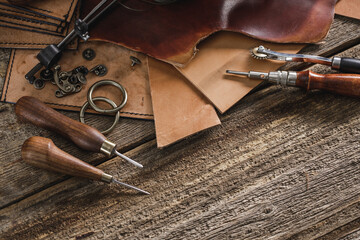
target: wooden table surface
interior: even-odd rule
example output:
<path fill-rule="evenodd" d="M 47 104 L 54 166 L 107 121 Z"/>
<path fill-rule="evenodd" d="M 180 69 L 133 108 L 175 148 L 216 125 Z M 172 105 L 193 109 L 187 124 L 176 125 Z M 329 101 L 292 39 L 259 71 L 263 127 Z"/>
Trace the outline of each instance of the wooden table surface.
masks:
<path fill-rule="evenodd" d="M 143 170 L 136 169 L 119 158 L 107 159 L 99 154 L 90 154 L 75 147 L 68 141 L 51 132 L 18 122 L 11 104 L 0 103 L 0 239 L 210 239 L 360 239 L 360 100 L 318 91 L 306 92 L 300 89 L 275 86 L 265 86 L 247 96 L 221 117 L 222 125 L 202 132 L 162 150 L 156 149 L 154 125 L 152 121 L 124 119 L 108 137 L 122 147 L 118 150 L 145 165 Z M 120 187 L 62 175 L 33 168 L 20 160 L 20 149 L 23 141 L 35 135 L 51 138 L 60 148 L 80 158 L 129 183 L 151 192 L 148 197 Z M 306 47 L 303 52 L 327 56 L 338 55 L 360 58 L 360 21 L 336 16 L 329 35 L 322 43 Z M 0 75 L 3 82 L 9 50 L 0 50 Z M 89 123 L 97 126 L 110 123 L 112 119 L 107 117 L 93 117 Z M 288 64 L 283 69 L 301 69 L 307 66 L 299 64 Z M 322 73 L 330 72 L 329 67 L 313 66 L 313 70 Z M 63 112 L 76 120 L 78 113 Z"/>

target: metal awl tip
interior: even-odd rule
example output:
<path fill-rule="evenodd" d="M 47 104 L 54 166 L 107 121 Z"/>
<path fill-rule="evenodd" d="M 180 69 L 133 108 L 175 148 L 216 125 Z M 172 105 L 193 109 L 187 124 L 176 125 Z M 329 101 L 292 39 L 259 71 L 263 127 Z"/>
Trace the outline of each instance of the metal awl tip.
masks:
<path fill-rule="evenodd" d="M 118 156 L 122 158 L 132 164 L 140 168 L 143 168 L 143 165 L 135 161 L 124 155 L 120 153 L 116 150 L 113 152 Z"/>
<path fill-rule="evenodd" d="M 226 73 L 231 74 L 240 75 L 247 76 L 250 74 L 248 72 L 244 72 L 231 70 L 226 70 Z"/>
<path fill-rule="evenodd" d="M 113 178 L 112 177 L 112 182 L 114 182 L 124 186 L 128 188 L 130 188 L 140 192 L 147 195 L 150 195 L 150 193 L 146 191 L 143 190 L 131 185 L 121 182 Z"/>

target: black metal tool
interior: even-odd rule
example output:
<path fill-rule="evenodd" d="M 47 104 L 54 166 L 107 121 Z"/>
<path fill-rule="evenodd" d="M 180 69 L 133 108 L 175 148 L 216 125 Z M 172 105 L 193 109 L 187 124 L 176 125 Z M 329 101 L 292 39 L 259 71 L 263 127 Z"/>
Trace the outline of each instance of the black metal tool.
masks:
<path fill-rule="evenodd" d="M 32 84 L 36 79 L 34 75 L 44 67 L 47 69 L 49 69 L 56 64 L 59 60 L 65 47 L 78 36 L 85 41 L 89 40 L 88 27 L 93 23 L 102 15 L 109 9 L 114 6 L 114 4 L 118 2 L 118 0 L 103 0 L 82 20 L 80 19 L 76 20 L 74 29 L 57 45 L 52 44 L 41 50 L 37 56 L 39 63 L 25 75 L 25 78 Z"/>
<path fill-rule="evenodd" d="M 303 62 L 316 63 L 331 66 L 332 69 L 338 70 L 342 72 L 353 73 L 360 73 L 360 59 L 350 58 L 335 57 L 331 58 L 327 58 L 319 56 L 299 54 L 290 54 L 277 52 L 266 48 L 264 46 L 260 46 L 252 49 L 251 52 L 252 56 L 257 59 L 267 59 L 283 61 L 292 62 Z"/>

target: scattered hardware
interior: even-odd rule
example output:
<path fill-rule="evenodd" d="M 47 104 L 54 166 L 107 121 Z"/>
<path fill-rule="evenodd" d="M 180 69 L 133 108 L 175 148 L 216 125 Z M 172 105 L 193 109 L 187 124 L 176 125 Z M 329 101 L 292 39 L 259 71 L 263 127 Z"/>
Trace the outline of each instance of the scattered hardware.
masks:
<path fill-rule="evenodd" d="M 39 90 L 44 88 L 45 84 L 45 82 L 41 79 L 36 79 L 34 82 L 34 87 Z"/>
<path fill-rule="evenodd" d="M 52 81 L 54 78 L 54 73 L 53 71 L 49 69 L 44 69 L 46 70 L 42 70 L 40 73 L 40 76 L 42 80 L 47 81 Z"/>
<path fill-rule="evenodd" d="M 97 82 L 91 86 L 88 92 L 87 97 L 88 102 L 92 108 L 96 111 L 100 113 L 115 113 L 119 111 L 124 107 L 127 102 L 128 97 L 127 96 L 127 92 L 125 88 L 123 86 L 116 82 L 111 80 L 104 80 Z M 111 85 L 117 87 L 122 92 L 122 96 L 123 100 L 122 100 L 121 104 L 113 109 L 102 109 L 96 106 L 97 105 L 93 102 L 92 95 L 94 90 L 99 87 L 104 85 Z"/>
<path fill-rule="evenodd" d="M 132 67 L 138 64 L 140 65 L 142 63 L 141 60 L 133 56 L 130 56 L 130 59 L 132 63 L 131 62 L 131 67 Z"/>
<path fill-rule="evenodd" d="M 104 182 L 109 183 L 113 182 L 135 190 L 147 195 L 151 194 L 134 186 L 121 182 L 117 180 L 112 176 L 93 166 L 65 152 L 60 149 L 49 139 L 41 137 L 36 136 L 30 138 L 25 141 L 22 147 L 21 152 L 22 159 L 30 165 L 52 171 L 54 171 L 66 174 L 90 179 Z"/>
<path fill-rule="evenodd" d="M 103 0 L 95 6 L 83 20 L 79 19 L 76 20 L 74 29 L 57 45 L 52 44 L 41 50 L 37 56 L 39 63 L 28 72 L 25 77 L 31 84 L 35 79 L 34 75 L 44 67 L 47 69 L 49 69 L 55 65 L 61 57 L 63 51 L 68 44 L 74 40 L 77 36 L 86 41 L 89 39 L 88 28 L 93 23 L 102 15 L 109 9 L 111 9 L 114 5 L 118 3 L 118 0 Z"/>
<path fill-rule="evenodd" d="M 102 77 L 106 75 L 108 71 L 107 67 L 105 65 L 99 64 L 101 65 L 98 65 L 94 67 L 89 71 L 93 73 L 97 76 Z"/>
<path fill-rule="evenodd" d="M 83 58 L 89 61 L 93 60 L 96 56 L 96 54 L 94 50 L 90 48 L 88 48 L 84 50 L 82 54 Z"/>
<path fill-rule="evenodd" d="M 73 70 L 68 72 L 64 71 L 60 72 L 61 68 L 59 64 L 56 68 L 55 66 L 54 79 L 55 84 L 60 88 L 55 92 L 55 96 L 59 98 L 62 97 L 81 91 L 82 87 L 87 81 L 85 76 L 88 72 L 86 68 L 82 66 L 78 67 Z"/>
<path fill-rule="evenodd" d="M 100 64 L 94 67 L 89 71 L 87 67 L 81 66 L 77 67 L 70 71 L 61 71 L 61 66 L 59 65 L 56 66 L 53 71 L 49 69 L 43 70 L 40 73 L 40 79 L 35 79 L 33 83 L 35 88 L 39 90 L 44 88 L 46 82 L 51 82 L 59 88 L 55 92 L 55 96 L 59 98 L 66 96 L 71 94 L 80 92 L 82 88 L 87 82 L 86 75 L 90 72 L 94 73 L 97 76 L 103 76 L 107 74 L 108 70 L 105 65 Z"/>
<path fill-rule="evenodd" d="M 316 63 L 331 66 L 332 69 L 338 70 L 342 72 L 355 73 L 360 73 L 360 59 L 349 58 L 333 57 L 332 59 L 319 56 L 310 55 L 296 54 L 288 54 L 269 50 L 271 49 L 266 49 L 263 45 L 258 47 L 254 48 L 250 51 L 252 56 L 257 59 L 267 59 L 283 61 L 292 62 L 303 62 Z"/>
<path fill-rule="evenodd" d="M 271 83 L 278 84 L 286 86 L 295 86 L 307 89 L 307 90 L 316 89 L 329 91 L 335 93 L 349 96 L 360 97 L 360 75 L 354 74 L 327 74 L 325 75 L 314 73 L 310 71 L 294 72 L 296 71 L 282 71 L 270 72 L 268 73 L 251 71 L 249 72 L 241 72 L 237 71 L 227 70 L 226 73 L 244 76 L 253 79 L 265 80 Z"/>
<path fill-rule="evenodd" d="M 70 139 L 79 147 L 87 151 L 103 153 L 109 157 L 115 154 L 116 155 L 124 159 L 138 167 L 143 167 L 142 165 L 120 153 L 116 149 L 116 144 L 111 142 L 102 134 L 94 128 L 74 120 L 52 109 L 36 98 L 28 96 L 24 96 L 17 101 L 15 108 L 15 112 L 19 119 L 33 124 L 39 127 L 59 133 L 61 135 Z"/>
<path fill-rule="evenodd" d="M 120 116 L 120 112 L 118 111 L 115 116 L 115 118 L 114 122 L 110 128 L 101 132 L 103 134 L 107 134 L 111 132 L 116 126 L 119 121 Z M 92 99 L 94 100 L 92 101 L 104 101 L 111 105 L 114 109 L 115 108 L 117 107 L 116 103 L 109 99 L 104 97 L 96 97 Z M 89 104 L 88 100 L 82 107 L 80 113 L 80 122 L 84 123 L 85 125 L 85 112 L 89 105 Z"/>

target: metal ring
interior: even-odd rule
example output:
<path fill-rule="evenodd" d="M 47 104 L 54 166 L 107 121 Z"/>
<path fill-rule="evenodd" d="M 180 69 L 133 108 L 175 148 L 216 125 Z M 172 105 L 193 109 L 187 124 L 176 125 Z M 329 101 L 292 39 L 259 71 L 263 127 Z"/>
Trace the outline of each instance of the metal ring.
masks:
<path fill-rule="evenodd" d="M 116 82 L 112 80 L 104 80 L 97 82 L 91 86 L 89 90 L 87 95 L 87 99 L 91 107 L 96 111 L 102 113 L 115 113 L 119 111 L 124 107 L 127 102 L 127 92 L 125 88 L 123 86 Z M 120 105 L 113 109 L 102 109 L 96 106 L 92 99 L 92 94 L 95 89 L 100 86 L 102 86 L 103 85 L 111 85 L 116 87 L 120 89 L 123 95 L 123 99 Z"/>
<path fill-rule="evenodd" d="M 119 110 L 115 116 L 115 120 L 111 127 L 108 129 L 101 132 L 102 134 L 106 134 L 111 132 L 115 127 L 119 121 L 120 115 L 120 113 Z M 84 123 L 85 125 L 85 111 L 88 107 L 89 105 L 89 101 L 85 102 L 81 109 L 80 114 L 80 122 Z M 114 109 L 115 108 L 117 107 L 116 103 L 109 99 L 104 97 L 96 97 L 92 99 L 94 100 L 92 101 L 104 101 L 111 105 Z"/>

